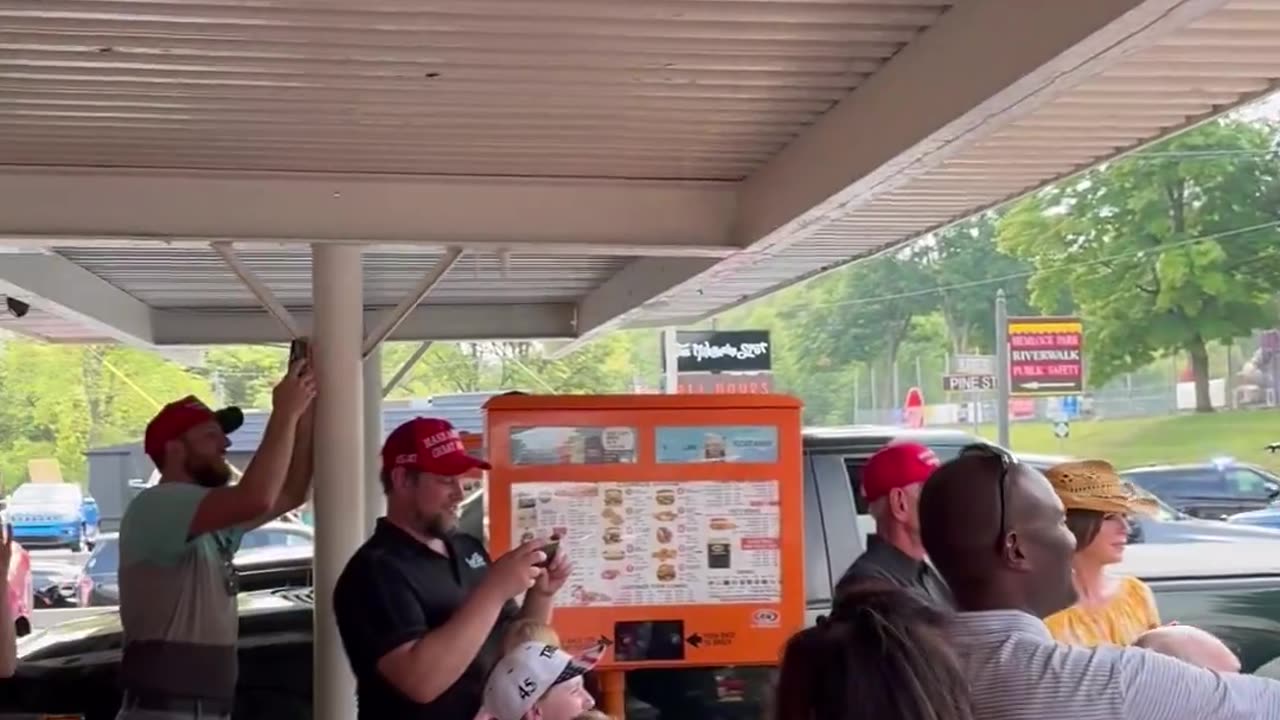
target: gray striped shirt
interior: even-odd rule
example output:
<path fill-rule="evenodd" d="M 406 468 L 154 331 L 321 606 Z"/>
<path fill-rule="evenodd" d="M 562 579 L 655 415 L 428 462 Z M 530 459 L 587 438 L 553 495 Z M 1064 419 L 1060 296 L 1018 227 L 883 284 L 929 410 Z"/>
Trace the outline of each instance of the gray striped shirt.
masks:
<path fill-rule="evenodd" d="M 1280 718 L 1280 682 L 1247 675 L 1218 674 L 1145 649 L 1110 646 L 1087 648 L 1056 643 L 1042 621 L 1018 610 L 958 613 L 954 619 L 952 636 L 973 693 L 975 715 L 984 720 L 1260 720 Z"/>

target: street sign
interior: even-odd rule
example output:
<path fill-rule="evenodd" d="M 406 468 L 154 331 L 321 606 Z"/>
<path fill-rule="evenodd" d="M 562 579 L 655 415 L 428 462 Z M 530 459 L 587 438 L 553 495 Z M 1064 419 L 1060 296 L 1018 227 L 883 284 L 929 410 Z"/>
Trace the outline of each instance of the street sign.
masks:
<path fill-rule="evenodd" d="M 945 392 L 976 392 L 996 390 L 997 384 L 994 374 L 951 374 L 943 376 L 943 384 Z"/>
<path fill-rule="evenodd" d="M 996 357 L 992 355 L 955 355 L 952 360 L 951 372 L 960 375 L 996 375 Z"/>
<path fill-rule="evenodd" d="M 1067 439 L 1070 435 L 1070 422 L 1063 420 L 1054 423 L 1053 430 L 1055 437 L 1061 440 Z"/>
<path fill-rule="evenodd" d="M 1080 395 L 1069 395 L 1061 398 L 1061 410 L 1064 419 L 1071 420 L 1080 417 Z"/>
<path fill-rule="evenodd" d="M 1073 317 L 1017 317 L 1008 319 L 1010 394 L 1015 397 L 1080 395 L 1083 391 L 1083 327 L 1080 319 Z"/>

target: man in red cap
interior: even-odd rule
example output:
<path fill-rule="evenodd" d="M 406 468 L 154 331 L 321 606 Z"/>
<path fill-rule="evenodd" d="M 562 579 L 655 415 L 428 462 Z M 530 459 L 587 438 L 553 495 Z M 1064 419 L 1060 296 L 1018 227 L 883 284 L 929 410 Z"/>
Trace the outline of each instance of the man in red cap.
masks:
<path fill-rule="evenodd" d="M 480 709 L 486 679 L 500 654 L 506 622 L 518 616 L 549 623 L 553 596 L 567 581 L 571 568 L 563 552 L 548 558 L 545 542 L 531 541 L 491 562 L 481 539 L 456 531 L 459 506 L 464 498 L 464 476 L 475 469 L 489 470 L 489 464 L 467 454 L 458 432 L 445 420 L 416 418 L 393 430 L 383 446 L 380 479 L 387 497 L 387 511 L 370 538 L 351 558 L 336 584 L 333 606 L 343 643 L 357 681 L 359 720 L 424 718 L 472 720 Z M 523 606 L 518 608 L 513 599 L 524 593 Z"/>
<path fill-rule="evenodd" d="M 837 600 L 842 588 L 862 580 L 887 581 L 917 593 L 921 598 L 938 607 L 947 608 L 951 607 L 951 596 L 945 583 L 926 559 L 921 538 L 918 503 L 923 484 L 941 463 L 933 451 L 923 445 L 903 442 L 889 445 L 874 454 L 863 468 L 860 486 L 876 526 L 874 534 L 868 536 L 867 549 L 851 566 L 837 585 Z"/>
<path fill-rule="evenodd" d="M 137 496 L 128 506 L 120 528 L 120 613 L 125 641 L 120 674 L 125 695 L 120 718 L 214 718 L 230 716 L 237 679 L 237 579 L 232 560 L 246 531 L 299 506 L 306 499 L 312 472 L 311 402 L 316 389 L 307 361 L 299 359 L 273 391 L 273 408 L 261 443 L 239 482 L 231 486 L 231 470 L 225 459 L 229 434 L 241 426 L 244 414 L 234 407 L 214 412 L 192 395 L 163 407 L 146 428 L 144 446 L 160 473 L 160 482 Z"/>

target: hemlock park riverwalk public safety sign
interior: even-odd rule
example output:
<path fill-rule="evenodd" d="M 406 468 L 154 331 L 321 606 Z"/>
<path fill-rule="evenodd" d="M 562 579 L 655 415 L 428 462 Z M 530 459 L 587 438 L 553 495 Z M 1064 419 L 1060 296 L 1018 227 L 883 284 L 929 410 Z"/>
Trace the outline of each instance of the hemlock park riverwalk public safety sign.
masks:
<path fill-rule="evenodd" d="M 1079 317 L 1010 317 L 1008 321 L 1010 395 L 1015 397 L 1080 395 L 1083 391 L 1083 326 Z"/>

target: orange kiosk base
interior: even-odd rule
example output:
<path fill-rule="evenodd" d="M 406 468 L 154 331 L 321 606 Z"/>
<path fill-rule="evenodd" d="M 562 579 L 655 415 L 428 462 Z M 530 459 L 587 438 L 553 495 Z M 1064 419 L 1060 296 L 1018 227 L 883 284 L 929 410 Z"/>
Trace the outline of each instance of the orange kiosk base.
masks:
<path fill-rule="evenodd" d="M 487 402 L 485 445 L 492 469 L 489 473 L 490 548 L 496 556 L 527 540 L 556 538 L 573 565 L 572 575 L 557 597 L 553 623 L 567 650 L 574 653 L 605 641 L 608 647 L 599 666 L 605 711 L 621 718 L 625 693 L 624 673 L 631 669 L 776 664 L 783 643 L 804 624 L 801 402 L 780 395 L 620 395 L 612 396 L 498 396 Z"/>

